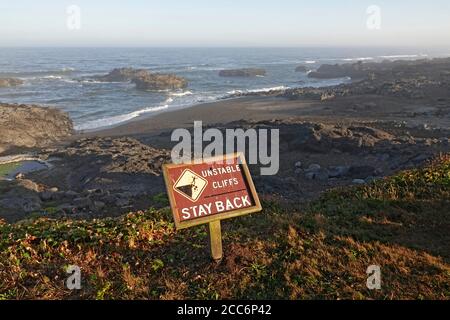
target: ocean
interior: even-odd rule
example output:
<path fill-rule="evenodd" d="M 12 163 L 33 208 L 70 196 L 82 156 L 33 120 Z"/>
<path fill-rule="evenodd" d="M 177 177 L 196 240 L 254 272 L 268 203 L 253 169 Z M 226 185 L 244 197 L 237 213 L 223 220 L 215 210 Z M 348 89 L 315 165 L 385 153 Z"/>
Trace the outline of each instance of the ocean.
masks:
<path fill-rule="evenodd" d="M 69 113 L 77 130 L 93 130 L 118 124 L 145 115 L 184 108 L 201 103 L 211 102 L 228 97 L 238 92 L 250 92 L 267 91 L 273 89 L 313 86 L 318 87 L 335 85 L 350 80 L 346 78 L 342 79 L 322 80 L 309 79 L 305 73 L 294 72 L 297 66 L 304 65 L 313 70 L 325 63 L 341 63 L 359 61 L 380 61 L 386 59 L 417 59 L 438 56 L 443 54 L 414 49 L 343 49 L 321 48 L 119 48 L 0 48 L 0 77 L 16 77 L 25 80 L 25 85 L 12 88 L 0 88 L 0 102 L 48 105 L 61 109 Z M 106 74 L 115 68 L 121 67 L 145 68 L 157 73 L 173 73 L 186 78 L 190 82 L 186 90 L 167 91 L 138 91 L 131 83 L 104 83 L 79 80 L 90 76 Z M 224 78 L 217 75 L 221 69 L 247 68 L 249 66 L 267 69 L 267 76 L 252 78 Z"/>

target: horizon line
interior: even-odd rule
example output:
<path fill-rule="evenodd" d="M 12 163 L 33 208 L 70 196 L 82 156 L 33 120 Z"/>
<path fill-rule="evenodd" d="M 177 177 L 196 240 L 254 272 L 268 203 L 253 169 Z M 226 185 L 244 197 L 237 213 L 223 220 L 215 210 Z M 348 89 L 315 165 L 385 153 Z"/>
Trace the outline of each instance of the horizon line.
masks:
<path fill-rule="evenodd" d="M 256 48 L 285 49 L 324 48 L 340 48 L 344 49 L 361 48 L 375 49 L 378 48 L 382 49 L 393 48 L 399 49 L 402 48 L 406 49 L 410 48 L 426 50 L 435 49 L 450 49 L 450 47 L 445 45 L 428 46 L 414 45 L 306 45 L 292 46 L 264 45 L 260 46 L 256 45 L 251 46 L 229 45 L 225 45 L 221 46 L 211 45 L 187 46 L 183 45 L 150 45 L 146 46 L 132 45 L 0 45 L 0 48 L 134 48 L 182 48 L 203 49 L 216 48 L 220 49 L 237 48 Z"/>

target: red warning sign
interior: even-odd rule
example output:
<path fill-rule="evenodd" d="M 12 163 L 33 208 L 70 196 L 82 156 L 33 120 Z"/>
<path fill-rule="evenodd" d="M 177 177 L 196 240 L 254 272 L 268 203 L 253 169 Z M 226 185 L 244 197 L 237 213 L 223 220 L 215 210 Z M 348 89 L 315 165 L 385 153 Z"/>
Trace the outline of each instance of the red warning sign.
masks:
<path fill-rule="evenodd" d="M 178 229 L 186 228 L 192 226 L 251 213 L 261 211 L 261 205 L 244 158 L 240 153 L 226 156 L 207 159 L 200 163 L 173 165 L 164 165 L 164 175 L 175 222 Z"/>

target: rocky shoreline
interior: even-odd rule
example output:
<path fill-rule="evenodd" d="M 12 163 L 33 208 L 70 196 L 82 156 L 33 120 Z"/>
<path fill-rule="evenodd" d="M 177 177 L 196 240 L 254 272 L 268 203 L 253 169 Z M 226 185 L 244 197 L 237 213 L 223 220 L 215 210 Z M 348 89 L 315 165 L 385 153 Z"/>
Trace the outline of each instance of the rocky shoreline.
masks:
<path fill-rule="evenodd" d="M 51 214 L 68 215 L 81 218 L 102 216 L 103 213 L 110 215 L 128 210 L 141 197 L 145 206 L 149 204 L 148 199 L 164 191 L 164 185 L 161 177 L 162 171 L 162 164 L 169 162 L 169 152 L 150 147 L 132 138 L 97 138 L 78 140 L 66 146 L 57 148 L 43 149 L 36 156 L 41 161 L 49 161 L 51 168 L 27 174 L 22 174 L 13 181 L 0 181 L 0 215 L 4 216 L 9 212 L 16 217 L 24 217 L 33 212 L 41 212 L 41 214 Z"/>
<path fill-rule="evenodd" d="M 438 58 L 429 60 L 405 61 L 388 61 L 380 63 L 361 63 L 338 65 L 323 65 L 317 70 L 308 74 L 308 77 L 322 79 L 344 78 L 348 77 L 352 79 L 352 83 L 322 88 L 311 88 L 311 87 L 276 90 L 265 92 L 239 92 L 229 97 L 256 96 L 267 96 L 284 97 L 290 99 L 304 99 L 325 100 L 354 95 L 369 95 L 374 94 L 382 96 L 398 96 L 415 99 L 427 98 L 444 99 L 449 96 L 448 88 L 450 84 L 450 58 Z"/>
<path fill-rule="evenodd" d="M 15 147 L 34 147 L 38 158 L 51 163 L 51 169 L 27 173 L 12 181 L 0 181 L 0 216 L 10 221 L 16 221 L 32 215 L 49 216 L 69 216 L 75 218 L 90 218 L 118 215 L 166 203 L 163 196 L 165 190 L 161 172 L 161 165 L 170 161 L 170 150 L 173 145 L 170 138 L 172 128 L 184 127 L 195 120 L 205 120 L 205 127 L 213 127 L 223 131 L 229 128 L 280 129 L 280 172 L 275 176 L 258 176 L 258 166 L 251 167 L 257 189 L 263 199 L 275 198 L 279 201 L 299 205 L 314 199 L 327 189 L 357 184 L 366 184 L 393 174 L 400 170 L 417 167 L 437 154 L 450 152 L 450 127 L 446 121 L 450 112 L 450 59 L 435 59 L 423 61 L 373 64 L 357 64 L 360 71 L 369 71 L 364 79 L 328 88 L 298 88 L 257 94 L 256 99 L 234 100 L 166 113 L 152 119 L 142 120 L 120 127 L 71 138 L 62 145 L 54 145 L 58 141 L 66 139 L 72 132 L 72 125 L 67 116 L 57 110 L 32 106 L 0 105 L 0 111 L 5 115 L 1 145 L 7 150 L 12 148 L 7 144 L 16 143 Z M 135 79 L 146 71 L 131 69 L 123 69 L 106 75 L 105 81 Z"/>
<path fill-rule="evenodd" d="M 0 154 L 14 152 L 19 149 L 38 148 L 47 146 L 70 136 L 73 132 L 73 125 L 71 120 L 68 115 L 61 111 L 54 108 L 45 107 L 33 105 L 5 104 L 0 104 Z"/>
<path fill-rule="evenodd" d="M 169 137 L 170 131 L 157 136 L 147 136 L 136 139 L 127 137 L 119 138 L 83 138 L 63 147 L 42 149 L 37 156 L 43 161 L 51 160 L 52 168 L 22 175 L 17 180 L 0 182 L 0 216 L 12 221 L 19 220 L 36 213 L 43 216 L 66 216 L 83 219 L 117 215 L 162 204 L 160 196 L 166 191 L 161 173 L 162 164 L 170 162 L 170 142 L 164 138 L 166 148 L 153 147 L 161 137 Z M 316 198 L 323 192 L 331 188 L 357 184 L 366 184 L 404 169 L 415 168 L 440 153 L 450 152 L 449 138 L 426 138 L 417 133 L 413 135 L 405 129 L 396 132 L 392 129 L 383 129 L 374 123 L 346 125 L 305 122 L 293 119 L 289 121 L 284 120 L 251 122 L 243 121 L 214 126 L 223 131 L 231 127 L 248 128 L 275 128 L 280 130 L 280 172 L 275 176 L 258 176 L 259 166 L 251 166 L 256 187 L 261 196 L 300 204 Z M 450 135 L 449 130 L 444 135 Z"/>

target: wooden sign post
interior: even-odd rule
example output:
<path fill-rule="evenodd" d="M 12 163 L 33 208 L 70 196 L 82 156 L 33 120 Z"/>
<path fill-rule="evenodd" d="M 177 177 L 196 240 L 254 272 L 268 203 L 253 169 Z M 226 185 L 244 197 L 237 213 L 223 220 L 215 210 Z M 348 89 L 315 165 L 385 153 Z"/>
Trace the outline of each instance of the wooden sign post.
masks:
<path fill-rule="evenodd" d="M 163 166 L 164 177 L 177 230 L 209 223 L 208 234 L 209 232 L 211 256 L 215 260 L 221 260 L 223 255 L 222 250 L 221 220 L 257 212 L 263 210 L 252 180 L 248 167 L 242 154 L 238 153 L 229 155 L 205 159 L 202 163 L 179 164 L 169 164 Z"/>
<path fill-rule="evenodd" d="M 223 256 L 222 243 L 221 227 L 221 223 L 220 220 L 218 221 L 214 221 L 209 223 L 209 228 L 210 246 L 211 255 L 214 260 L 221 260 Z"/>

